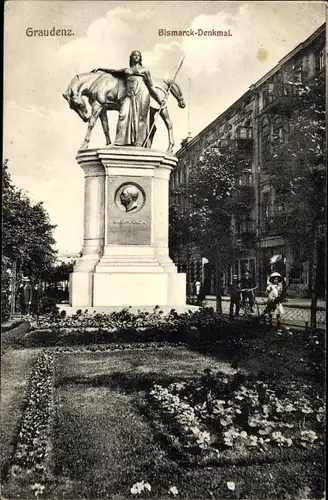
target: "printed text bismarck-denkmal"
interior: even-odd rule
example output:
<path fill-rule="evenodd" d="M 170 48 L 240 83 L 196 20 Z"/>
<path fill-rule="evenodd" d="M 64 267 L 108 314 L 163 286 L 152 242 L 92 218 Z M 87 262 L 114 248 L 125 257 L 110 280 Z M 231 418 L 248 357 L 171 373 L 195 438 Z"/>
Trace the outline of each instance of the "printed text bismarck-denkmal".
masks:
<path fill-rule="evenodd" d="M 231 29 L 225 31 L 212 29 L 213 30 L 205 30 L 201 29 L 193 30 L 195 29 L 182 30 L 178 30 L 158 29 L 158 35 L 166 37 L 175 36 L 203 36 L 226 37 L 232 37 Z"/>

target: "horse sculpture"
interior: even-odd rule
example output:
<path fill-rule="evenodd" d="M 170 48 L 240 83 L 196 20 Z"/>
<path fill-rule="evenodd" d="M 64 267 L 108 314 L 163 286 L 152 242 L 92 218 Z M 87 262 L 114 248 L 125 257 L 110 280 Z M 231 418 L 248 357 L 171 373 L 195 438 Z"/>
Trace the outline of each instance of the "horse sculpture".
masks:
<path fill-rule="evenodd" d="M 88 127 L 86 136 L 80 150 L 87 149 L 90 141 L 91 133 L 99 117 L 100 118 L 106 141 L 106 146 L 111 144 L 107 114 L 107 110 L 119 110 L 121 102 L 125 94 L 125 84 L 123 80 L 102 72 L 84 73 L 73 78 L 63 96 L 67 101 L 71 109 L 73 109 L 84 122 L 88 122 Z M 157 92 L 162 99 L 166 99 L 168 90 L 174 96 L 177 101 L 180 108 L 184 108 L 185 104 L 181 89 L 178 84 L 168 79 L 162 79 L 154 78 L 153 82 Z M 167 151 L 172 153 L 174 145 L 173 129 L 166 105 L 158 112 L 165 123 L 168 133 L 168 137 L 169 143 Z M 154 122 L 156 111 L 159 111 L 159 105 L 155 100 L 151 98 L 150 109 L 150 121 L 149 125 L 151 132 L 149 138 L 150 145 L 152 144 L 156 129 L 156 125 Z M 88 109 L 85 98 L 87 98 L 91 108 L 91 114 L 89 115 Z"/>

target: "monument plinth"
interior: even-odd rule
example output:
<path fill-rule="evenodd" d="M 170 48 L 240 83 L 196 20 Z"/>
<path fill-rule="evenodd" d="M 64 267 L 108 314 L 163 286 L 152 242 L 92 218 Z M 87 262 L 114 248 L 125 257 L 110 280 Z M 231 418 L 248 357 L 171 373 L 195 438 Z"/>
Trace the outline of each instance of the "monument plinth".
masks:
<path fill-rule="evenodd" d="M 85 174 L 84 227 L 83 256 L 78 259 L 70 278 L 70 305 L 74 307 L 93 307 L 158 306 L 180 307 L 186 305 L 186 281 L 185 274 L 178 274 L 176 266 L 169 257 L 168 246 L 168 204 L 170 172 L 177 162 L 177 158 L 170 154 L 140 147 L 113 146 L 102 149 L 92 149 L 78 152 L 77 160 Z"/>

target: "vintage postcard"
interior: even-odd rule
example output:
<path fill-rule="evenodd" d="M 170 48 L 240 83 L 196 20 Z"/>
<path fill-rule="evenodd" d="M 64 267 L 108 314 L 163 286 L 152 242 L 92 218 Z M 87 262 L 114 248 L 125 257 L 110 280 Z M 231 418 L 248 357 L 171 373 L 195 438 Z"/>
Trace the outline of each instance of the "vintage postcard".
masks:
<path fill-rule="evenodd" d="M 6 0 L 4 10 L 4 147 L 2 177 L 1 408 L 1 482 L 3 499 L 78 499 L 320 499 L 324 499 L 326 268 L 326 146 L 327 6 L 321 1 L 204 1 Z"/>

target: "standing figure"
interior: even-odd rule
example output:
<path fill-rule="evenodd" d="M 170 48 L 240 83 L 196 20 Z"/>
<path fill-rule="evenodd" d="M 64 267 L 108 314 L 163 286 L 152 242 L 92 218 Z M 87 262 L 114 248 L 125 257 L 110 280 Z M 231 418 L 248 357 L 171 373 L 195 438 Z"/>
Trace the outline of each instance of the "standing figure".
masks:
<path fill-rule="evenodd" d="M 240 283 L 241 288 L 242 292 L 242 297 L 243 305 L 245 305 L 247 300 L 249 303 L 250 311 L 253 312 L 254 300 L 254 289 L 253 291 L 254 286 L 253 281 L 250 276 L 250 272 L 246 269 Z"/>
<path fill-rule="evenodd" d="M 240 302 L 240 297 L 241 291 L 238 280 L 238 276 L 234 275 L 232 279 L 232 283 L 229 287 L 230 299 L 230 310 L 229 314 L 230 318 L 233 318 L 234 314 L 234 308 L 235 310 L 235 316 L 237 317 L 239 316 Z"/>
<path fill-rule="evenodd" d="M 33 291 L 31 283 L 29 278 L 22 278 L 25 283 L 23 292 L 24 300 L 24 307 L 23 314 L 27 314 L 30 312 L 32 303 L 32 299 Z"/>
<path fill-rule="evenodd" d="M 38 316 L 39 315 L 40 303 L 40 289 L 38 284 L 35 284 L 32 291 L 32 313 Z"/>
<path fill-rule="evenodd" d="M 194 284 L 194 292 L 196 296 L 196 303 L 199 303 L 199 295 L 201 287 L 201 285 L 200 281 L 196 280 Z"/>
<path fill-rule="evenodd" d="M 22 315 L 24 311 L 24 284 L 25 283 L 21 282 L 18 287 L 18 288 L 16 292 L 16 299 L 15 304 L 16 302 L 16 308 L 15 312 L 20 312 Z"/>
<path fill-rule="evenodd" d="M 204 285 L 201 285 L 198 295 L 198 305 L 202 307 L 204 307 L 205 303 L 206 296 L 205 289 Z"/>
<path fill-rule="evenodd" d="M 92 71 L 93 72 L 102 71 L 124 80 L 125 84 L 125 95 L 120 105 L 119 116 L 117 126 L 115 144 L 121 146 L 130 145 L 142 147 L 147 146 L 146 141 L 149 127 L 148 118 L 150 106 L 150 95 L 158 102 L 160 106 L 164 104 L 155 90 L 149 70 L 142 66 L 142 57 L 140 52 L 135 50 L 131 53 L 130 57 L 129 68 L 119 70 L 99 68 Z"/>
<path fill-rule="evenodd" d="M 276 313 L 277 327 L 280 327 L 280 320 L 283 313 L 283 308 L 282 304 L 283 296 L 283 285 L 282 287 L 283 280 L 282 276 L 278 273 L 274 271 L 269 278 L 269 284 L 266 290 L 268 294 L 268 299 L 266 307 L 262 314 L 263 319 L 268 313 L 270 326 L 272 323 L 272 318 L 274 313 Z"/>

